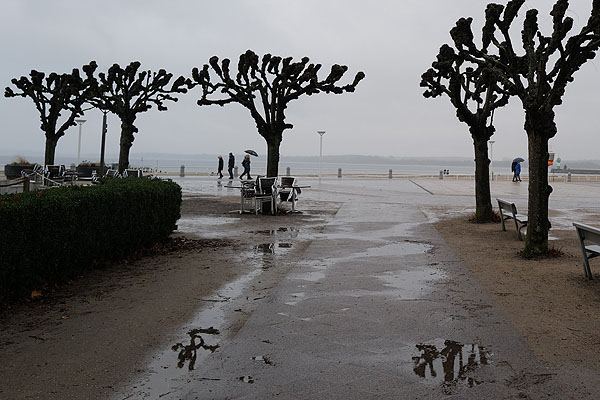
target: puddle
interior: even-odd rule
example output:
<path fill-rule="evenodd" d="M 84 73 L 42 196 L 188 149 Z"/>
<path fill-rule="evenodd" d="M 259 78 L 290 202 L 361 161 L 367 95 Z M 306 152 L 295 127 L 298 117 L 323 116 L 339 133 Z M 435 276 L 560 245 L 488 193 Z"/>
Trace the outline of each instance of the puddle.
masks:
<path fill-rule="evenodd" d="M 446 340 L 442 343 L 437 341 L 430 344 L 416 344 L 417 354 L 412 357 L 413 365 L 413 372 L 422 379 L 424 383 L 431 384 L 440 384 L 446 394 L 452 394 L 454 390 L 458 386 L 472 387 L 483 383 L 472 376 L 473 371 L 483 365 L 488 365 L 490 355 L 485 348 L 476 344 L 462 344 L 458 342 L 450 340 Z"/>
<path fill-rule="evenodd" d="M 287 233 L 287 232 L 291 233 L 293 237 L 297 236 L 297 235 L 300 231 L 300 229 L 295 227 L 279 227 L 279 228 L 271 230 L 260 230 L 248 231 L 248 233 L 253 234 L 257 234 L 269 236 L 273 236 L 279 234 Z"/>
<path fill-rule="evenodd" d="M 225 285 L 211 298 L 201 299 L 202 304 L 207 306 L 197 313 L 189 323 L 180 329 L 186 333 L 174 340 L 174 344 L 153 356 L 147 368 L 147 375 L 142 377 L 125 391 L 130 397 L 141 398 L 160 398 L 171 391 L 176 389 L 182 383 L 177 380 L 187 375 L 191 370 L 198 369 L 204 360 L 215 351 L 219 349 L 221 338 L 219 334 L 226 322 L 225 317 L 227 310 L 234 307 L 233 301 L 240 298 L 248 284 L 261 273 L 262 269 L 258 268 L 232 282 Z"/>
<path fill-rule="evenodd" d="M 285 252 L 293 247 L 292 243 L 286 242 L 276 242 L 272 243 L 264 243 L 254 246 L 254 252 L 257 254 L 272 254 L 272 255 L 284 253 Z"/>
<path fill-rule="evenodd" d="M 271 358 L 267 355 L 263 356 L 258 356 L 252 357 L 252 360 L 258 361 L 262 361 L 264 363 L 268 365 L 274 365 L 274 364 Z"/>

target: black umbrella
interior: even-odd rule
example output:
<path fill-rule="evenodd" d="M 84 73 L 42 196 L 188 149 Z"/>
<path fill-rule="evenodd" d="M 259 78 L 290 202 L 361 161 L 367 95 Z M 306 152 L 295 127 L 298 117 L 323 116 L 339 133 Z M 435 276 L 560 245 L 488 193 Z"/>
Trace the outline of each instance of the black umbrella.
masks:
<path fill-rule="evenodd" d="M 522 158 L 518 157 L 514 159 L 513 162 L 514 163 L 518 163 L 526 161 Z"/>
<path fill-rule="evenodd" d="M 253 150 L 245 150 L 245 153 L 258 157 L 257 151 L 256 153 L 254 150 Z"/>

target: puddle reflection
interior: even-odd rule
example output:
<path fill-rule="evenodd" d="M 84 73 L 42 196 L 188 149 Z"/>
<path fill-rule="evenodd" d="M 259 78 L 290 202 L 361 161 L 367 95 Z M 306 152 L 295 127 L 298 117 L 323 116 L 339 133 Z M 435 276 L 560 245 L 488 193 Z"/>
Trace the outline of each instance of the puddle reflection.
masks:
<path fill-rule="evenodd" d="M 474 344 L 463 344 L 450 340 L 445 340 L 441 350 L 434 344 L 417 344 L 416 347 L 420 354 L 412 357 L 414 373 L 428 382 L 433 383 L 441 383 L 445 392 L 450 393 L 459 384 L 463 384 L 471 387 L 483 383 L 468 375 L 481 365 L 488 365 L 489 354 L 484 347 Z"/>
<path fill-rule="evenodd" d="M 194 370 L 198 350 L 203 349 L 213 353 L 220 346 L 217 344 L 211 345 L 207 344 L 201 334 L 212 335 L 218 335 L 220 331 L 212 327 L 206 329 L 199 328 L 190 330 L 188 334 L 190 338 L 190 343 L 186 345 L 178 343 L 171 347 L 174 352 L 179 350 L 177 368 L 183 368 L 187 360 L 189 362 L 188 367 L 189 371 Z"/>
<path fill-rule="evenodd" d="M 274 255 L 280 253 L 279 249 L 288 249 L 292 248 L 292 243 L 286 242 L 274 242 L 272 243 L 264 243 L 254 246 L 254 252 L 258 254 L 269 254 Z"/>

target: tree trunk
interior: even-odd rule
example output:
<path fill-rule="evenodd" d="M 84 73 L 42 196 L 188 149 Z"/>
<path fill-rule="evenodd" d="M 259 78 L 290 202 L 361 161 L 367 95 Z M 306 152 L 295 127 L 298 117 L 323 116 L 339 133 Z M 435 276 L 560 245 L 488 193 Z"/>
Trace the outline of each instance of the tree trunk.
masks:
<path fill-rule="evenodd" d="M 120 148 L 118 169 L 120 174 L 129 167 L 129 152 L 134 140 L 134 134 L 137 130 L 133 124 L 136 118 L 131 119 L 123 118 L 121 125 Z"/>
<path fill-rule="evenodd" d="M 494 215 L 491 200 L 489 173 L 489 169 L 490 161 L 488 157 L 488 136 L 484 134 L 472 135 L 473 139 L 476 165 L 475 174 L 475 187 L 476 205 L 475 222 L 482 223 L 492 222 L 494 219 Z"/>
<path fill-rule="evenodd" d="M 269 177 L 278 177 L 278 167 L 280 154 L 279 152 L 281 141 L 281 136 L 273 138 L 267 140 L 267 152 L 268 150 L 267 159 L 267 164 L 266 175 Z"/>
<path fill-rule="evenodd" d="M 58 140 L 53 138 L 53 135 L 49 134 L 46 134 L 45 150 L 45 154 L 44 161 L 45 165 L 54 165 L 55 159 L 55 152 Z"/>
<path fill-rule="evenodd" d="M 548 184 L 548 138 L 546 130 L 547 121 L 553 121 L 553 115 L 546 115 L 542 114 L 537 116 L 526 115 L 526 128 L 528 136 L 529 178 L 528 220 L 527 233 L 525 241 L 525 247 L 522 253 L 523 257 L 533 257 L 546 255 L 548 251 L 548 231 L 550 227 L 548 216 L 548 209 L 549 199 L 552 189 Z"/>

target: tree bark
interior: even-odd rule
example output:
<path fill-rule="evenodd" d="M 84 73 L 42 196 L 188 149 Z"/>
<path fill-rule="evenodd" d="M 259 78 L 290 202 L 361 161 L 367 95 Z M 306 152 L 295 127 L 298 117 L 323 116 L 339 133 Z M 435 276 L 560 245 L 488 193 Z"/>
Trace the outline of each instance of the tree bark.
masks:
<path fill-rule="evenodd" d="M 547 133 L 551 127 L 546 126 L 548 122 L 554 120 L 552 113 L 548 114 L 527 112 L 526 117 L 526 122 L 525 126 L 528 136 L 529 178 L 528 220 L 527 233 L 525 240 L 525 245 L 522 255 L 526 257 L 545 256 L 548 251 L 548 231 L 550 227 L 548 216 L 549 197 L 552 191 L 552 187 L 548 185 L 548 145 L 549 137 Z"/>
<path fill-rule="evenodd" d="M 266 139 L 267 145 L 267 168 L 266 173 L 268 177 L 278 177 L 278 168 L 280 155 L 279 151 L 282 138 L 280 134 L 280 136 L 272 137 L 270 139 Z"/>
<path fill-rule="evenodd" d="M 55 159 L 55 151 L 57 144 L 58 140 L 53 138 L 53 135 L 46 134 L 45 151 L 45 155 L 44 159 L 45 165 L 54 165 Z"/>
<path fill-rule="evenodd" d="M 121 125 L 120 148 L 118 169 L 120 174 L 129 167 L 129 152 L 134 140 L 134 133 L 138 130 L 134 125 L 135 117 L 133 118 L 123 118 Z"/>
<path fill-rule="evenodd" d="M 494 219 L 494 215 L 491 200 L 489 173 L 489 169 L 490 161 L 488 155 L 488 136 L 484 134 L 472 135 L 474 144 L 475 160 L 476 165 L 475 174 L 475 185 L 476 205 L 475 222 L 482 223 L 492 222 Z"/>

